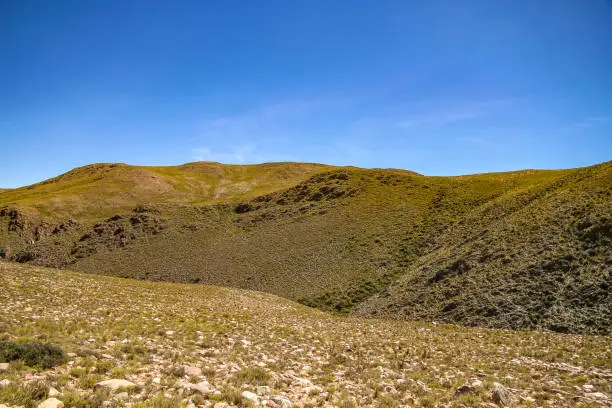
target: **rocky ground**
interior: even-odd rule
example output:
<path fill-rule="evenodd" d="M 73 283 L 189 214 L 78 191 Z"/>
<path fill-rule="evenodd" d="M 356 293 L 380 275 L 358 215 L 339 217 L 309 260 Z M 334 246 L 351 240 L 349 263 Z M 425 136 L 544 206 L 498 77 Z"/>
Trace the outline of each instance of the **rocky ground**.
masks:
<path fill-rule="evenodd" d="M 29 367 L 19 360 L 0 365 L 0 407 L 230 407 L 482 407 L 515 406 L 538 407 L 591 407 L 612 406 L 612 342 L 610 338 L 523 331 L 501 331 L 425 323 L 412 323 L 340 317 L 317 311 L 268 294 L 215 287 L 132 281 L 0 262 L 0 341 L 24 339 L 54 343 L 66 352 L 66 361 L 50 369 Z"/>

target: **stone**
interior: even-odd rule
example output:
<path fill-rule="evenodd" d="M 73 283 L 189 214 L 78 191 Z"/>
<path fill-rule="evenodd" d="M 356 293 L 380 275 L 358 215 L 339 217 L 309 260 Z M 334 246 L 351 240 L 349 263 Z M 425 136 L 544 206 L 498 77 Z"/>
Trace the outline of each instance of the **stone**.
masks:
<path fill-rule="evenodd" d="M 586 393 L 585 396 L 592 399 L 597 400 L 607 400 L 608 398 L 609 397 L 605 394 L 601 392 L 596 392 L 592 393 Z"/>
<path fill-rule="evenodd" d="M 201 368 L 194 366 L 185 366 L 185 374 L 189 376 L 200 376 L 202 375 L 202 371 Z"/>
<path fill-rule="evenodd" d="M 280 396 L 272 396 L 270 399 L 278 405 L 283 408 L 292 408 L 292 404 L 290 400 L 284 397 Z"/>
<path fill-rule="evenodd" d="M 60 392 L 56 389 L 53 387 L 49 387 L 48 394 L 49 397 L 56 397 L 60 395 Z"/>
<path fill-rule="evenodd" d="M 243 391 L 241 395 L 242 395 L 242 397 L 253 402 L 253 403 L 258 404 L 259 400 L 259 399 L 258 395 L 249 391 Z"/>
<path fill-rule="evenodd" d="M 230 406 L 227 403 L 223 402 L 219 402 L 217 403 L 212 407 L 215 408 L 227 408 Z"/>
<path fill-rule="evenodd" d="M 0 388 L 9 386 L 11 383 L 8 379 L 4 379 L 0 381 Z"/>
<path fill-rule="evenodd" d="M 506 406 L 511 404 L 512 398 L 510 393 L 502 384 L 495 382 L 493 385 L 491 392 L 491 397 L 492 401 L 498 405 L 502 406 Z"/>
<path fill-rule="evenodd" d="M 460 386 L 456 389 L 455 394 L 472 393 L 476 391 L 476 387 L 469 385 L 465 384 Z"/>
<path fill-rule="evenodd" d="M 270 387 L 268 386 L 257 386 L 256 389 L 256 394 L 259 396 L 266 396 L 270 394 Z"/>
<path fill-rule="evenodd" d="M 9 370 L 9 368 L 10 364 L 8 363 L 0 363 L 0 372 L 5 372 Z"/>
<path fill-rule="evenodd" d="M 115 400 L 124 401 L 128 400 L 129 398 L 129 394 L 126 392 L 123 392 L 116 394 L 114 397 Z"/>
<path fill-rule="evenodd" d="M 195 384 L 189 384 L 188 383 L 187 388 L 191 390 L 199 393 L 205 395 L 206 395 L 211 393 L 215 391 L 207 381 L 202 381 L 202 382 Z"/>
<path fill-rule="evenodd" d="M 130 389 L 134 388 L 135 384 L 127 380 L 121 379 L 109 379 L 96 384 L 96 388 L 104 388 L 110 390 L 114 392 L 121 388 Z"/>
<path fill-rule="evenodd" d="M 483 386 L 484 385 L 482 381 L 478 379 L 476 379 L 471 383 L 472 387 L 479 388 Z"/>
<path fill-rule="evenodd" d="M 64 406 L 63 402 L 55 398 L 50 398 L 40 403 L 37 407 L 40 408 L 63 408 Z"/>

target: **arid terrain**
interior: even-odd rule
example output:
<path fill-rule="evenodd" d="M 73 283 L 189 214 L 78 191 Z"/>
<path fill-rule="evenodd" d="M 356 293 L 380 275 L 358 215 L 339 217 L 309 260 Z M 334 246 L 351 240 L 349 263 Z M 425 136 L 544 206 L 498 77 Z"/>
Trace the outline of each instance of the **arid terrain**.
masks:
<path fill-rule="evenodd" d="M 0 345 L 20 341 L 53 343 L 66 354 L 46 369 L 28 366 L 18 360 L 0 368 L 0 405 L 34 407 L 49 398 L 47 407 L 92 407 L 178 407 L 182 406 L 227 407 L 486 407 L 599 407 L 612 405 L 612 343 L 609 337 L 524 331 L 492 330 L 431 323 L 406 322 L 339 316 L 312 309 L 273 295 L 238 289 L 191 284 L 148 282 L 0 262 Z"/>
<path fill-rule="evenodd" d="M 612 296 L 610 272 L 612 268 L 612 162 L 569 170 L 532 170 L 451 177 L 429 177 L 405 170 L 340 167 L 302 163 L 273 163 L 245 166 L 200 162 L 171 167 L 141 167 L 122 164 L 99 164 L 82 167 L 38 184 L 0 192 L 0 257 L 15 262 L 146 280 L 220 285 L 268 292 L 318 308 L 347 314 L 409 320 L 424 320 L 503 329 L 533 329 L 577 333 L 610 335 L 612 331 Z"/>

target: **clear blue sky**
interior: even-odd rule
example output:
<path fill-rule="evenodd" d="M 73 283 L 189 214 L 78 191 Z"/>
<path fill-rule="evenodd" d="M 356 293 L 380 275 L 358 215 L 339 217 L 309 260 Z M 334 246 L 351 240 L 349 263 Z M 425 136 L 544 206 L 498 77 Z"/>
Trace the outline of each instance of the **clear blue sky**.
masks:
<path fill-rule="evenodd" d="M 420 1 L 354 0 L 177 0 L 0 0 L 0 187 L 14 187 L 39 181 L 78 166 L 95 162 L 167 165 L 199 160 L 244 163 L 271 161 L 305 161 L 358 166 L 406 168 L 434 176 L 528 168 L 555 168 L 583 166 L 612 159 L 612 0 L 424 0 Z"/>

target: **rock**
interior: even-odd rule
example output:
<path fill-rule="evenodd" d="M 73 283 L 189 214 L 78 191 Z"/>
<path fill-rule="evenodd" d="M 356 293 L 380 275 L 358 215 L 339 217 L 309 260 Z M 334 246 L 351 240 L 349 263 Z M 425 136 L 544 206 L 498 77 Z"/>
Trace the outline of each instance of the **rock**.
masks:
<path fill-rule="evenodd" d="M 121 388 L 131 389 L 135 387 L 135 384 L 127 380 L 121 379 L 109 379 L 96 384 L 96 388 L 103 388 L 108 389 L 114 392 Z"/>
<path fill-rule="evenodd" d="M 0 372 L 5 372 L 9 370 L 9 368 L 10 364 L 8 363 L 0 363 Z"/>
<path fill-rule="evenodd" d="M 283 408 L 292 408 L 292 404 L 291 401 L 284 397 L 280 396 L 272 396 L 270 399 L 278 405 Z"/>
<path fill-rule="evenodd" d="M 465 384 L 460 386 L 456 389 L 455 394 L 472 393 L 476 391 L 476 387 L 469 385 Z"/>
<path fill-rule="evenodd" d="M 4 379 L 0 381 L 0 388 L 9 386 L 11 383 L 8 379 Z"/>
<path fill-rule="evenodd" d="M 227 403 L 223 402 L 219 402 L 217 403 L 212 407 L 215 408 L 227 408 L 230 406 Z"/>
<path fill-rule="evenodd" d="M 185 366 L 185 374 L 189 376 L 200 376 L 202 375 L 202 371 L 201 368 L 194 366 Z"/>
<path fill-rule="evenodd" d="M 256 394 L 259 396 L 266 396 L 270 394 L 270 387 L 268 386 L 257 386 L 256 389 Z"/>
<path fill-rule="evenodd" d="M 483 386 L 484 385 L 482 381 L 477 379 L 471 383 L 472 387 L 479 388 Z"/>
<path fill-rule="evenodd" d="M 188 383 L 187 388 L 193 391 L 198 392 L 201 394 L 206 395 L 211 393 L 215 391 L 207 381 L 202 381 L 202 382 L 195 384 L 189 384 Z"/>
<path fill-rule="evenodd" d="M 491 392 L 491 397 L 492 401 L 501 406 L 506 406 L 510 404 L 512 400 L 511 394 L 504 386 L 499 383 L 495 382 L 493 385 Z"/>
<path fill-rule="evenodd" d="M 592 399 L 597 400 L 606 400 L 608 399 L 607 395 L 601 392 L 595 392 L 593 393 L 586 393 L 585 396 Z"/>
<path fill-rule="evenodd" d="M 56 389 L 53 387 L 49 387 L 48 394 L 49 397 L 56 397 L 60 395 L 60 392 Z"/>
<path fill-rule="evenodd" d="M 258 404 L 259 400 L 259 396 L 254 393 L 247 391 L 243 391 L 241 395 L 242 395 L 242 397 L 253 402 L 253 403 Z"/>
<path fill-rule="evenodd" d="M 63 402 L 55 398 L 50 398 L 40 403 L 37 407 L 40 408 L 63 408 L 64 406 Z"/>
<path fill-rule="evenodd" d="M 121 401 L 125 401 L 129 399 L 129 394 L 126 392 L 121 392 L 114 396 L 114 399 L 117 400 Z"/>

